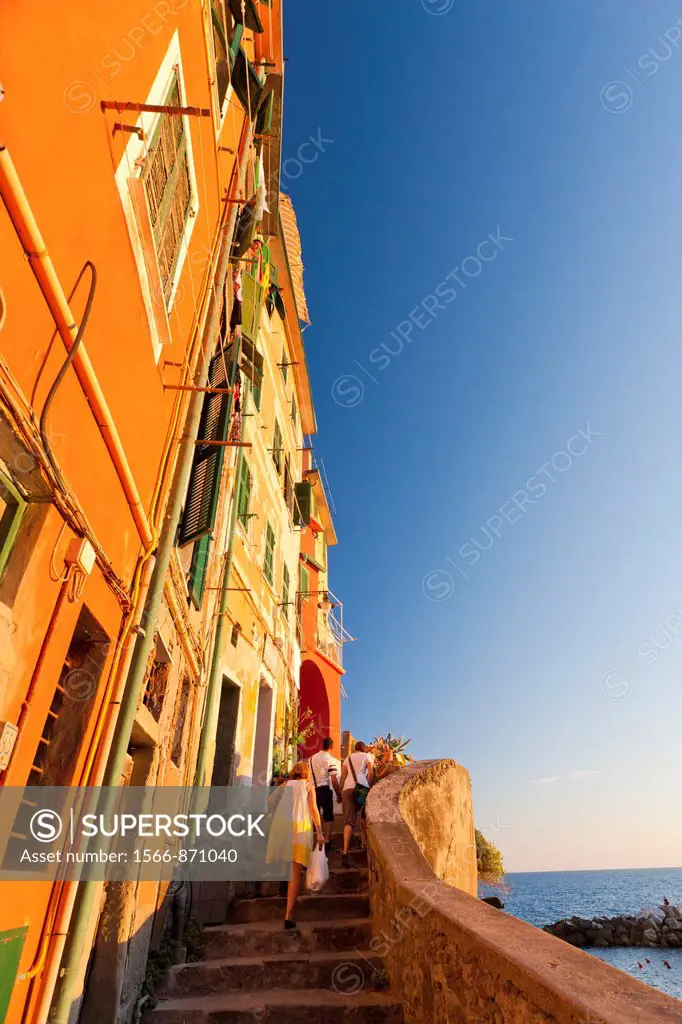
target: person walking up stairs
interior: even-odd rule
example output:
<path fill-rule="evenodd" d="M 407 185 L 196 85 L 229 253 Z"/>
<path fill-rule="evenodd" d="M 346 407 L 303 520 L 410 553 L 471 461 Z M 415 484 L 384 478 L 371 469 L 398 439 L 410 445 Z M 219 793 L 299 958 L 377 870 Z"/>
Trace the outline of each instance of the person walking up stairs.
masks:
<path fill-rule="evenodd" d="M 227 923 L 206 928 L 207 947 L 206 960 L 170 967 L 161 1001 L 145 1017 L 145 1024 L 367 1024 L 403 1024 L 401 1005 L 388 989 L 382 961 L 370 948 L 372 933 L 368 889 L 368 860 L 358 837 L 354 836 L 347 857 L 348 867 L 341 866 L 339 853 L 331 855 L 330 879 L 323 893 L 299 897 L 296 930 L 283 930 L 285 899 L 278 895 L 279 883 L 264 883 L 260 889 L 267 894 L 255 899 L 236 901 Z"/>

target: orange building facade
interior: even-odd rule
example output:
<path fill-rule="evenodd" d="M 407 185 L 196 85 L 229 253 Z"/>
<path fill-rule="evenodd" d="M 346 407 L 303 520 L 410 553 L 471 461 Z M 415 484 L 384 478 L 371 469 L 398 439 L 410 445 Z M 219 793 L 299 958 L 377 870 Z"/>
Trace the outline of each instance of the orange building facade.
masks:
<path fill-rule="evenodd" d="M 278 237 L 283 62 L 281 0 L 160 0 L 152 6 L 135 0 L 97 7 L 78 1 L 59 8 L 10 0 L 0 10 L 3 97 L 0 106 L 0 513 L 0 779 L 5 786 L 182 785 L 212 781 L 225 644 L 216 631 L 230 577 L 221 570 L 231 548 L 241 449 L 220 366 L 229 339 L 244 383 L 244 407 L 259 400 L 265 362 L 258 349 L 275 252 L 267 243 Z M 133 1014 L 165 889 L 147 882 L 123 898 L 102 886 L 48 883 L 37 877 L 0 894 L 0 1021 L 9 1024 L 125 1019 Z M 269 756 L 277 726 L 275 709 L 297 685 L 300 654 L 293 625 L 288 668 L 273 665 L 272 678 L 279 680 L 266 737 Z M 257 710 L 246 696 L 238 722 L 251 780 Z M 244 271 L 243 330 L 237 350 L 229 325 L 238 266 Z M 309 409 L 305 428 L 315 430 L 307 377 L 295 381 L 297 407 Z"/>

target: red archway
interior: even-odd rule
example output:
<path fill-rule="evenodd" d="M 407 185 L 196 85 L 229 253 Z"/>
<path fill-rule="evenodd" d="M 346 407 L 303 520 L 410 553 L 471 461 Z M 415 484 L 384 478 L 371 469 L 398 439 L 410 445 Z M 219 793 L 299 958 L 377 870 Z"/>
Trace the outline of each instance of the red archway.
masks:
<path fill-rule="evenodd" d="M 311 708 L 313 729 L 304 743 L 299 746 L 299 757 L 307 759 L 321 749 L 323 739 L 332 733 L 331 722 L 330 704 L 324 676 L 319 667 L 311 660 L 307 659 L 303 661 L 301 668 L 300 685 L 300 708 L 302 712 Z"/>

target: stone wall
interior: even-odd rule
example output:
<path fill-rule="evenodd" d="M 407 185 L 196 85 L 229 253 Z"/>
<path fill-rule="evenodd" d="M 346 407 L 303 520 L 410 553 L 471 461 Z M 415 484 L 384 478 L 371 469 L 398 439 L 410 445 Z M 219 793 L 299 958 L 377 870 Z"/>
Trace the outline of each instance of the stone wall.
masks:
<path fill-rule="evenodd" d="M 401 995 L 405 1024 L 649 1024 L 653 1021 L 682 1024 L 682 1002 L 666 996 L 573 947 L 438 879 L 430 862 L 449 877 L 453 869 L 448 851 L 442 847 L 449 829 L 435 825 L 439 810 L 427 811 L 429 803 L 448 815 L 442 800 L 449 787 L 462 794 L 469 777 L 454 761 L 418 763 L 384 780 L 370 791 L 367 808 L 371 898 L 374 933 L 371 948 L 384 958 L 392 989 Z M 452 838 L 453 850 L 467 848 L 469 823 L 465 822 L 466 836 Z M 453 820 L 463 815 L 465 796 Z M 434 838 L 428 839 L 429 821 L 433 822 Z M 405 816 L 413 821 L 414 836 Z"/>
<path fill-rule="evenodd" d="M 452 761 L 439 761 L 431 764 L 412 776 L 400 791 L 399 804 L 400 813 L 437 878 L 466 892 L 473 896 L 477 896 L 477 871 L 473 809 L 470 778 L 466 769 Z"/>

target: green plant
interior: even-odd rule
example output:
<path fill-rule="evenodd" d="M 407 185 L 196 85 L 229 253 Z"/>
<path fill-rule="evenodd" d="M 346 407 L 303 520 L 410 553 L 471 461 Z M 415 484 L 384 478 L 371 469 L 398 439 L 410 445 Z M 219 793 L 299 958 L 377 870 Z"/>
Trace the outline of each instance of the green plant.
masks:
<path fill-rule="evenodd" d="M 485 884 L 499 884 L 504 872 L 502 855 L 498 848 L 484 836 L 482 832 L 476 829 L 475 838 L 479 881 Z"/>

